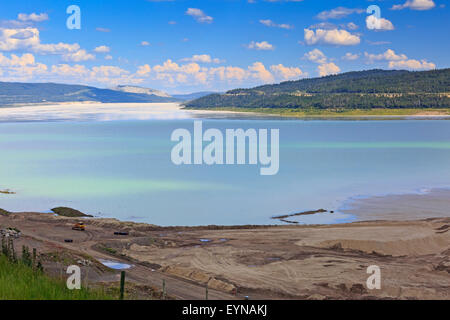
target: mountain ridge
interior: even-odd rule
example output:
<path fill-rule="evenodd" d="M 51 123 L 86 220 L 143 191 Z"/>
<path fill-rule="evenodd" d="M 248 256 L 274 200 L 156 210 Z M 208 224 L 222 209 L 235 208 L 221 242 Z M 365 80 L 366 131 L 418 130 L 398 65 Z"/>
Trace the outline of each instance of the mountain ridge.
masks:
<path fill-rule="evenodd" d="M 134 93 L 152 95 L 169 98 L 174 97 L 169 94 L 165 92 L 158 90 L 139 86 L 125 85 L 119 85 L 110 89 L 112 89 L 112 90 L 125 92 L 130 93 Z"/>
<path fill-rule="evenodd" d="M 280 108 L 303 109 L 357 109 L 380 108 L 450 108 L 450 69 L 445 69 L 413 72 L 404 70 L 390 70 L 372 69 L 374 70 L 355 71 L 323 77 L 304 79 L 260 86 L 247 89 L 236 89 L 230 90 L 223 94 L 215 94 L 207 96 L 185 103 L 186 108 Z"/>
<path fill-rule="evenodd" d="M 171 95 L 162 91 L 148 88 L 128 85 L 117 86 L 113 88 L 105 89 L 90 86 L 74 84 L 63 84 L 51 82 L 41 83 L 0 82 L 0 106 L 23 105 L 30 104 L 53 103 L 76 102 L 126 103 L 154 103 L 177 102 L 187 101 L 190 96 L 197 98 L 209 93 L 210 92 L 188 94 L 184 95 Z"/>

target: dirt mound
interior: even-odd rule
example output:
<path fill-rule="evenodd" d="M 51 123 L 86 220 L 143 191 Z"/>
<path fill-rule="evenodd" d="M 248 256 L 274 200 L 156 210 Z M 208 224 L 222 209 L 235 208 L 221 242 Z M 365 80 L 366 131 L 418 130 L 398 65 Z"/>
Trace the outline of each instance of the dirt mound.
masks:
<path fill-rule="evenodd" d="M 440 253 L 449 247 L 450 240 L 450 236 L 438 235 L 434 235 L 426 237 L 404 240 L 387 241 L 369 240 L 340 239 L 332 240 L 328 240 L 318 243 L 319 247 L 328 248 L 334 248 L 339 247 L 343 249 L 348 249 L 361 251 L 369 253 L 376 253 L 385 255 L 400 256 L 414 256 Z"/>
<path fill-rule="evenodd" d="M 194 281 L 198 283 L 206 285 L 207 284 L 209 288 L 227 292 L 230 293 L 234 292 L 237 288 L 231 284 L 215 278 L 202 271 L 193 268 L 189 268 L 177 266 L 166 266 L 162 271 L 169 274 L 186 279 Z"/>
<path fill-rule="evenodd" d="M 97 219 L 89 219 L 87 222 L 91 225 L 97 226 L 98 227 L 111 229 L 132 232 L 134 231 L 143 232 L 151 230 L 157 226 L 153 225 L 144 223 L 140 223 L 120 221 L 116 219 L 110 218 L 99 218 Z"/>

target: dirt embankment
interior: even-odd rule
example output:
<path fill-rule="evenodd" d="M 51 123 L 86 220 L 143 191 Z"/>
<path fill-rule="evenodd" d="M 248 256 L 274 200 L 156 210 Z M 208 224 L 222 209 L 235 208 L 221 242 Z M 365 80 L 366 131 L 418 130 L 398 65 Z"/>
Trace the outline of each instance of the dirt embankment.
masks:
<path fill-rule="evenodd" d="M 412 221 L 377 221 L 325 226 L 245 226 L 233 227 L 215 226 L 193 227 L 160 227 L 141 223 L 123 222 L 112 219 L 96 219 L 82 218 L 86 226 L 86 232 L 74 231 L 70 227 L 80 218 L 58 217 L 49 214 L 27 213 L 11 213 L 0 216 L 0 226 L 18 228 L 22 233 L 19 245 L 26 244 L 44 254 L 59 253 L 45 265 L 57 275 L 69 263 L 84 263 L 89 273 L 88 279 L 91 284 L 118 281 L 118 273 L 103 266 L 98 261 L 102 258 L 130 264 L 131 268 L 127 270 L 128 279 L 137 285 L 162 289 L 162 281 L 165 280 L 168 293 L 178 299 L 203 299 L 208 285 L 210 299 L 228 299 L 248 297 L 254 299 L 450 299 L 450 218 L 440 218 Z M 381 290 L 367 288 L 367 267 L 377 265 L 381 270 Z M 69 251 L 74 259 L 65 256 Z M 122 235 L 113 234 L 118 231 L 123 231 Z M 66 244 L 66 238 L 74 241 Z"/>

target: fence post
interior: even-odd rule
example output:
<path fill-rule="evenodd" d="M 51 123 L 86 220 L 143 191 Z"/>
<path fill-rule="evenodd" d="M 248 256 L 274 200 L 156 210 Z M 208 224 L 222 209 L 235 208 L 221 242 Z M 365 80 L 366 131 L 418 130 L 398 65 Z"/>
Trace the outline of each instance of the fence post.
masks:
<path fill-rule="evenodd" d="M 32 263 L 32 267 L 34 271 L 36 268 L 36 261 L 37 253 L 36 248 L 33 248 Z"/>
<path fill-rule="evenodd" d="M 163 300 L 167 299 L 166 298 L 166 286 L 165 279 L 163 279 Z"/>
<path fill-rule="evenodd" d="M 88 289 L 89 277 L 89 267 L 86 268 L 85 284 L 85 288 Z"/>
<path fill-rule="evenodd" d="M 125 271 L 121 271 L 120 288 L 120 300 L 123 300 L 124 298 L 124 294 L 125 278 Z"/>

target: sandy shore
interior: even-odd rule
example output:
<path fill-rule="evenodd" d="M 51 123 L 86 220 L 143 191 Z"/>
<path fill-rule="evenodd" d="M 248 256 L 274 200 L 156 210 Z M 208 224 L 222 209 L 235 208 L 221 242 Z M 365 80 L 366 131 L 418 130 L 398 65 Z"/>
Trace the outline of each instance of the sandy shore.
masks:
<path fill-rule="evenodd" d="M 228 109 L 197 109 L 185 108 L 179 103 L 102 103 L 90 101 L 70 102 L 12 105 L 0 107 L 0 122 L 35 121 L 102 121 L 125 120 L 180 119 L 210 118 L 219 119 L 223 118 L 232 119 L 294 119 L 299 120 L 303 119 L 310 120 L 386 120 L 393 119 L 397 120 L 406 119 L 450 119 L 450 115 L 445 112 L 434 111 L 397 115 L 368 115 L 364 114 L 348 115 L 307 115 L 297 116 L 293 114 L 262 112 L 258 110 L 253 111 L 246 109 L 240 110 L 236 108 Z"/>
<path fill-rule="evenodd" d="M 101 121 L 124 120 L 183 119 L 190 119 L 202 117 L 212 118 L 255 117 L 259 115 L 255 113 L 228 111 L 190 110 L 183 109 L 179 103 L 109 103 L 87 102 L 67 102 L 69 103 L 47 104 L 37 104 L 29 105 L 4 107 L 0 108 L 0 122 L 29 121 Z M 267 115 L 261 115 L 260 116 L 267 117 Z"/>
<path fill-rule="evenodd" d="M 355 215 L 358 220 L 405 220 L 422 219 L 438 217 L 450 217 L 450 189 L 445 189 L 436 189 L 422 190 L 421 192 L 410 194 L 399 194 L 365 197 L 358 197 L 347 201 L 339 211 L 343 213 Z"/>
<path fill-rule="evenodd" d="M 78 220 L 73 218 L 59 217 L 42 213 L 13 213 L 0 216 L 0 226 L 18 228 L 23 234 L 15 243 L 18 248 L 25 244 L 38 250 L 42 257 L 46 271 L 61 275 L 69 264 L 81 264 L 91 286 L 100 283 L 117 283 L 119 275 L 117 271 L 110 270 L 99 263 L 100 259 L 127 263 L 133 266 L 127 270 L 127 279 L 134 284 L 133 288 L 143 288 L 136 297 L 140 299 L 147 298 L 145 291 L 160 292 L 164 278 L 169 296 L 179 299 L 203 299 L 208 284 L 210 299 L 243 299 L 246 295 L 253 299 L 450 299 L 450 218 L 439 218 L 411 221 L 378 221 L 322 226 L 161 227 L 145 224 L 122 222 L 112 219 L 85 219 L 87 231 L 73 231 L 70 226 Z M 367 269 L 371 264 L 381 267 L 381 290 L 370 290 L 366 287 Z M 125 236 L 113 235 L 116 231 L 128 232 Z M 72 239 L 73 243 L 65 243 L 64 239 Z"/>

